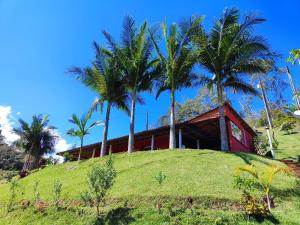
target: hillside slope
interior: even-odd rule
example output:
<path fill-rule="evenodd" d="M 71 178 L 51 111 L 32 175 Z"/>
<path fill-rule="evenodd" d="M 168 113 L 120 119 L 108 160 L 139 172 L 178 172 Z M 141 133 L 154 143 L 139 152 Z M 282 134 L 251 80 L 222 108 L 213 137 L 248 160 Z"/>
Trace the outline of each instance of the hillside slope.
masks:
<path fill-rule="evenodd" d="M 116 181 L 108 197 L 108 206 L 103 210 L 107 213 L 103 222 L 95 221 L 94 211 L 89 210 L 83 215 L 78 215 L 75 211 L 65 210 L 57 212 L 50 208 L 45 215 L 41 215 L 32 209 L 27 209 L 20 214 L 19 210 L 0 216 L 0 224 L 51 224 L 55 221 L 59 224 L 103 224 L 105 220 L 107 224 L 164 224 L 197 224 L 201 223 L 212 224 L 219 219 L 233 223 L 241 224 L 245 223 L 244 218 L 234 206 L 239 200 L 240 193 L 233 188 L 232 182 L 236 167 L 247 164 L 254 164 L 259 167 L 263 167 L 272 163 L 281 163 L 250 154 L 236 154 L 207 150 L 165 150 L 152 152 L 138 152 L 130 155 L 120 154 L 113 156 L 118 175 Z M 32 188 L 35 181 L 39 181 L 41 197 L 44 201 L 52 200 L 52 189 L 54 181 L 59 178 L 63 184 L 63 199 L 78 199 L 80 192 L 86 189 L 86 174 L 94 165 L 103 163 L 104 159 L 97 158 L 84 161 L 67 163 L 55 166 L 50 166 L 31 175 L 21 180 L 25 193 L 21 199 L 32 199 Z M 277 198 L 278 206 L 273 210 L 276 220 L 289 224 L 300 224 L 298 214 L 300 207 L 300 194 L 296 186 L 296 178 L 280 174 L 274 181 L 274 192 Z M 164 197 L 167 206 L 178 208 L 182 211 L 173 217 L 168 214 L 171 209 L 165 209 L 168 216 L 164 214 L 158 214 L 154 206 L 154 198 L 157 194 Z M 193 197 L 198 214 L 191 216 L 189 211 L 179 208 L 184 205 L 187 197 Z M 109 218 L 110 213 L 117 209 L 123 212 L 124 208 L 128 209 L 125 217 L 118 222 L 112 222 L 112 218 L 119 218 L 119 214 Z M 161 170 L 167 177 L 165 184 L 160 189 L 154 177 Z M 1 184 L 0 189 L 0 202 L 5 203 L 8 197 L 8 186 Z M 265 220 L 265 225 L 271 222 Z"/>

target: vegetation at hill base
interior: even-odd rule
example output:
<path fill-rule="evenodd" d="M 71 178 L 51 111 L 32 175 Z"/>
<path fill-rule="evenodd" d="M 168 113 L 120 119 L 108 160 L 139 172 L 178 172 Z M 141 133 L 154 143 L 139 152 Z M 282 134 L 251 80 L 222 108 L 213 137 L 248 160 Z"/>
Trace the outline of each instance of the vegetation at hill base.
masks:
<path fill-rule="evenodd" d="M 54 221 L 59 224 L 244 224 L 248 219 L 241 210 L 239 203 L 240 191 L 233 188 L 233 177 L 237 167 L 253 164 L 260 168 L 273 164 L 284 166 L 282 163 L 251 154 L 241 153 L 226 153 L 218 151 L 204 150 L 186 150 L 164 150 L 152 152 L 138 152 L 130 155 L 124 154 L 118 154 L 113 157 L 117 175 L 115 183 L 109 192 L 104 204 L 101 208 L 101 213 L 98 219 L 95 210 L 88 207 L 79 206 L 80 193 L 87 189 L 87 175 L 93 166 L 104 163 L 106 157 L 93 159 L 77 162 L 69 162 L 54 166 L 50 166 L 38 171 L 19 181 L 23 194 L 19 193 L 16 201 L 18 203 L 13 211 L 7 214 L 5 206 L 9 198 L 8 184 L 0 184 L 1 213 L 0 224 L 50 224 Z M 271 211 L 273 216 L 262 221 L 249 220 L 249 224 L 271 224 L 275 223 L 286 224 L 300 224 L 298 213 L 300 204 L 299 179 L 291 175 L 279 174 L 275 179 L 270 192 L 274 194 L 276 207 Z M 45 209 L 41 211 L 32 206 L 22 207 L 20 202 L 33 198 L 32 188 L 37 180 L 39 184 L 40 199 L 46 203 Z M 52 186 L 58 178 L 62 184 L 62 192 L 63 206 L 58 210 L 52 205 Z M 163 185 L 159 185 L 156 179 L 157 175 L 160 171 L 166 176 Z M 161 207 L 160 214 L 157 210 L 155 196 L 159 196 Z"/>

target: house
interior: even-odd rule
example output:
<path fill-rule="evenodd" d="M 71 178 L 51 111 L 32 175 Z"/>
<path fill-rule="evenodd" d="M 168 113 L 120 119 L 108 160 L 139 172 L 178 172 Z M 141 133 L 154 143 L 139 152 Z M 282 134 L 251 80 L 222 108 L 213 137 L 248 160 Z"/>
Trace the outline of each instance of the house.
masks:
<path fill-rule="evenodd" d="M 219 115 L 219 109 L 215 108 L 192 119 L 176 125 L 176 145 L 178 148 L 207 149 L 220 150 L 220 138 Z M 224 103 L 224 107 L 225 119 L 228 132 L 229 150 L 233 152 L 254 152 L 255 150 L 253 143 L 253 139 L 256 134 L 254 130 L 250 127 L 228 103 Z M 170 130 L 168 125 L 161 127 L 136 133 L 135 136 L 135 151 L 141 151 L 165 149 L 169 148 L 169 134 Z M 121 137 L 108 140 L 108 150 L 113 153 L 126 152 L 128 144 L 128 135 Z M 83 147 L 81 158 L 87 159 L 100 156 L 100 150 L 101 142 L 89 145 Z M 79 152 L 79 148 L 75 148 L 67 151 L 75 157 L 78 157 Z M 64 152 L 57 153 L 62 156 Z"/>

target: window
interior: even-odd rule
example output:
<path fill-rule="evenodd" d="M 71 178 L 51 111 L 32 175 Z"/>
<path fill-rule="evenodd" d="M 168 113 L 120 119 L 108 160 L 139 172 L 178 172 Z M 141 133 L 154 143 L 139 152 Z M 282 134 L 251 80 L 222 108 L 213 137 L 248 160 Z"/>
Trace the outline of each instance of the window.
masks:
<path fill-rule="evenodd" d="M 234 137 L 239 141 L 242 143 L 244 143 L 244 138 L 243 133 L 239 127 L 234 123 L 232 121 L 230 122 L 231 124 L 231 128 L 233 137 Z"/>

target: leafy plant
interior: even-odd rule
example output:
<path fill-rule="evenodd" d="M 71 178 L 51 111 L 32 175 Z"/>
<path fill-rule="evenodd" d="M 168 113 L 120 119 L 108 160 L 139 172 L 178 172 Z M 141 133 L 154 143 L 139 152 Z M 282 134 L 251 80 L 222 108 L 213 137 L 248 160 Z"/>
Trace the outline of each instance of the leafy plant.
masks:
<path fill-rule="evenodd" d="M 257 184 L 262 190 L 266 199 L 267 204 L 269 211 L 271 208 L 271 204 L 270 189 L 272 185 L 273 180 L 276 174 L 281 173 L 288 173 L 290 170 L 286 167 L 280 167 L 276 165 L 272 165 L 267 167 L 264 169 L 259 169 L 257 168 L 253 165 L 248 165 L 237 168 L 239 177 L 242 173 L 245 173 L 249 175 L 255 180 Z"/>
<path fill-rule="evenodd" d="M 116 175 L 116 171 L 113 165 L 113 161 L 111 153 L 105 165 L 101 166 L 98 165 L 92 168 L 88 175 L 87 182 L 88 180 L 88 190 L 82 193 L 81 194 L 80 196 L 84 203 L 89 206 L 95 206 L 97 211 L 97 214 L 99 217 L 100 213 L 100 204 L 102 203 L 107 192 L 112 186 L 114 183 Z"/>
<path fill-rule="evenodd" d="M 54 183 L 53 188 L 53 197 L 55 206 L 58 208 L 60 207 L 60 203 L 62 190 L 62 184 L 58 178 Z"/>
<path fill-rule="evenodd" d="M 282 124 L 280 128 L 280 131 L 282 131 L 286 134 L 289 135 L 293 130 L 296 126 L 295 124 L 297 123 L 294 121 L 289 121 L 282 123 Z"/>
<path fill-rule="evenodd" d="M 38 181 L 35 181 L 33 187 L 33 202 L 34 204 L 38 201 L 40 200 L 39 183 Z"/>
<path fill-rule="evenodd" d="M 15 203 L 18 193 L 21 189 L 20 189 L 21 187 L 17 180 L 18 179 L 12 179 L 9 184 L 9 196 L 7 206 L 7 212 L 11 212 L 12 211 L 15 204 Z"/>
<path fill-rule="evenodd" d="M 166 175 L 162 173 L 164 172 L 160 171 L 158 174 L 158 175 L 155 176 L 155 178 L 158 183 L 160 187 L 160 190 L 162 186 L 165 179 L 166 179 Z M 157 195 L 157 201 L 156 206 L 159 212 L 159 214 L 162 206 L 162 205 L 159 197 Z"/>

